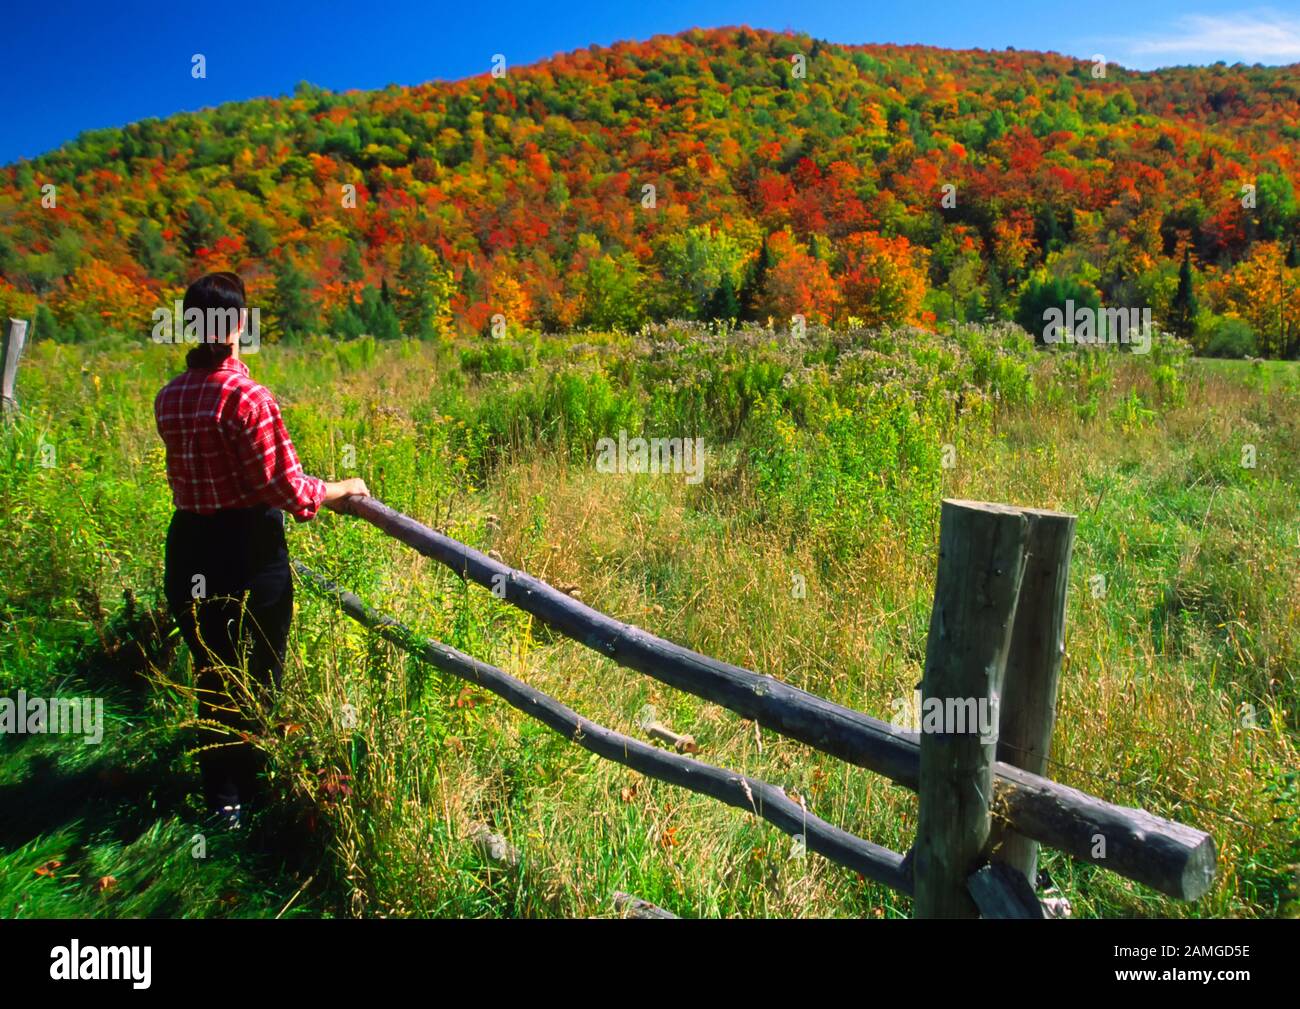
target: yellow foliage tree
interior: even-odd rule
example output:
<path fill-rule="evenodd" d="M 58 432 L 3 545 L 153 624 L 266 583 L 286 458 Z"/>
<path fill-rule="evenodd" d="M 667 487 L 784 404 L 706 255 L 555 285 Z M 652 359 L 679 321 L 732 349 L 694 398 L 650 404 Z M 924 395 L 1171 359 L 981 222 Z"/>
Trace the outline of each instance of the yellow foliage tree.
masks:
<path fill-rule="evenodd" d="M 1300 269 L 1286 267 L 1286 249 L 1278 242 L 1261 242 L 1254 246 L 1251 256 L 1209 284 L 1210 299 L 1216 311 L 1237 316 L 1247 321 L 1256 332 L 1260 356 L 1285 356 L 1295 345 L 1300 334 Z"/>
<path fill-rule="evenodd" d="M 50 298 L 50 308 L 60 323 L 68 324 L 79 315 L 101 320 L 108 329 L 120 332 L 137 332 L 148 328 L 154 309 L 166 308 L 155 291 L 97 260 L 90 260 L 77 269 L 63 288 Z"/>

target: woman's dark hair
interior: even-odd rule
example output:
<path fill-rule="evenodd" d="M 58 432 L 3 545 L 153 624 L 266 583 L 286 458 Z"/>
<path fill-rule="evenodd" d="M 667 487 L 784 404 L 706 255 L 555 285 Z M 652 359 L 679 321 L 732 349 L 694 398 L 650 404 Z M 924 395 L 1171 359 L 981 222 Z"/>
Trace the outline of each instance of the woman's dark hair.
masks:
<path fill-rule="evenodd" d="M 184 295 L 183 306 L 187 329 L 191 310 L 196 309 L 202 313 L 203 320 L 202 341 L 188 352 L 186 362 L 189 368 L 214 368 L 231 355 L 231 348 L 226 338 L 231 331 L 229 320 L 239 320 L 246 305 L 245 287 L 241 279 L 233 272 L 218 272 L 205 275 L 191 284 Z M 215 323 L 215 332 L 208 332 L 208 327 Z"/>

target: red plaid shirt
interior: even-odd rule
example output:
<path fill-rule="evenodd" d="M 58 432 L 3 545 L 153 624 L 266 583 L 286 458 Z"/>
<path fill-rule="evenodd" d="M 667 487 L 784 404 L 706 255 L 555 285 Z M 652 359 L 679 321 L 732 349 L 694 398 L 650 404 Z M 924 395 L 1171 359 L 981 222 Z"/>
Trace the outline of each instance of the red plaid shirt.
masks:
<path fill-rule="evenodd" d="M 215 368 L 191 368 L 168 383 L 157 395 L 154 406 L 157 428 L 166 448 L 166 467 L 176 509 L 206 514 L 225 509 L 267 505 L 279 507 L 302 522 L 314 517 L 327 490 L 323 481 L 304 473 L 282 419 L 278 404 L 269 391 L 251 379 L 245 363 L 229 357 Z"/>

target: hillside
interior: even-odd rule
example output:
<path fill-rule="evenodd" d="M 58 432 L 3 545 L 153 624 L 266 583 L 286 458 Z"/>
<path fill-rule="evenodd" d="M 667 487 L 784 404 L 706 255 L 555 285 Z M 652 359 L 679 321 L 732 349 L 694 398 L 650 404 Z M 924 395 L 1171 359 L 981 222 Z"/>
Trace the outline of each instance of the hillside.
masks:
<path fill-rule="evenodd" d="M 1150 308 L 1159 325 L 1215 352 L 1294 355 L 1300 328 L 1286 307 L 1300 289 L 1295 188 L 1300 178 L 1300 74 L 1295 67 L 1212 66 L 1140 73 L 1051 54 L 836 45 L 803 36 L 727 28 L 593 48 L 461 81 L 336 94 L 302 84 L 293 97 L 250 101 L 89 134 L 41 158 L 0 169 L 0 311 L 37 317 L 36 333 L 75 341 L 109 330 L 145 334 L 151 314 L 201 271 L 232 268 L 247 277 L 271 338 L 321 331 L 344 336 L 481 332 L 499 315 L 511 329 L 627 328 L 671 318 L 806 319 L 841 326 L 1003 318 L 1038 328 L 1042 305 L 1065 300 Z"/>

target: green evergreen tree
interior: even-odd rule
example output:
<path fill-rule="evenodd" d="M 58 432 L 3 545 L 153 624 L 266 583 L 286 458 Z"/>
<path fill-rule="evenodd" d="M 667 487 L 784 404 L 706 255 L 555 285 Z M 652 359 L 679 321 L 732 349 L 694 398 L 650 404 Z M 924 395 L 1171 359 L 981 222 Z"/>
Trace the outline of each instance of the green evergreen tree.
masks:
<path fill-rule="evenodd" d="M 361 308 L 361 317 L 365 327 L 365 332 L 380 340 L 394 340 L 402 337 L 400 322 L 391 304 L 384 301 L 380 291 L 372 287 L 366 287 L 363 293 Z"/>
<path fill-rule="evenodd" d="M 211 248 L 219 234 L 220 222 L 203 205 L 193 200 L 187 207 L 185 220 L 180 229 L 182 241 L 188 254 L 193 257 L 199 248 Z"/>
<path fill-rule="evenodd" d="M 708 310 L 709 318 L 729 321 L 733 321 L 738 317 L 740 310 L 740 303 L 729 273 L 724 273 L 721 282 L 712 296 Z"/>
<path fill-rule="evenodd" d="M 452 276 L 442 265 L 433 251 L 409 239 L 403 244 L 398 269 L 398 291 L 392 302 L 406 336 L 425 340 L 435 335 L 437 327 L 446 315 L 452 288 Z"/>
<path fill-rule="evenodd" d="M 246 225 L 244 231 L 244 236 L 249 249 L 256 257 L 263 258 L 268 256 L 275 246 L 274 238 L 267 224 L 260 218 L 253 217 Z"/>
<path fill-rule="evenodd" d="M 355 339 L 369 335 L 377 340 L 391 340 L 401 338 L 401 325 L 390 303 L 384 301 L 380 290 L 368 285 L 363 290 L 359 299 L 344 306 L 336 313 L 332 327 L 338 335 L 345 339 Z"/>
<path fill-rule="evenodd" d="M 1068 237 L 1063 229 L 1054 209 L 1049 206 L 1042 206 L 1036 216 L 1036 229 L 1039 246 L 1045 253 L 1058 250 L 1066 244 Z"/>
<path fill-rule="evenodd" d="M 1098 339 L 1103 335 L 1100 331 L 1100 300 L 1095 291 L 1085 287 L 1074 278 L 1048 277 L 1039 279 L 1030 279 L 1021 290 L 1017 304 L 1015 321 L 1034 337 L 1035 343 L 1045 344 L 1049 325 L 1048 311 L 1057 310 L 1065 314 L 1068 306 L 1072 302 L 1076 312 L 1080 309 L 1089 309 L 1092 317 L 1099 324 L 1092 334 L 1093 339 Z"/>
<path fill-rule="evenodd" d="M 180 266 L 175 256 L 169 253 L 160 227 L 152 220 L 145 218 L 128 240 L 128 248 L 138 263 L 152 276 L 166 279 Z"/>
<path fill-rule="evenodd" d="M 316 306 L 311 296 L 310 283 L 305 273 L 286 255 L 277 261 L 275 268 L 275 283 L 272 306 L 275 331 L 284 337 L 292 338 L 308 335 L 318 327 L 318 315 Z"/>
<path fill-rule="evenodd" d="M 741 317 L 750 321 L 757 321 L 760 315 L 759 306 L 762 293 L 768 272 L 774 264 L 774 256 L 770 249 L 769 242 L 765 236 L 758 256 L 752 268 L 748 271 L 739 296 Z"/>
<path fill-rule="evenodd" d="M 348 241 L 341 258 L 341 271 L 344 279 L 351 282 L 359 281 L 364 279 L 364 269 L 358 246 L 354 241 Z"/>
<path fill-rule="evenodd" d="M 33 340 L 37 334 L 44 340 L 55 342 L 68 342 L 68 335 L 48 307 L 43 303 L 37 305 L 28 339 Z"/>
<path fill-rule="evenodd" d="M 1190 260 L 1190 249 L 1185 249 L 1182 264 L 1179 271 L 1179 280 L 1177 290 L 1171 304 L 1170 328 L 1175 335 L 1185 339 L 1192 336 L 1195 326 L 1198 307 L 1193 289 L 1192 270 Z"/>

